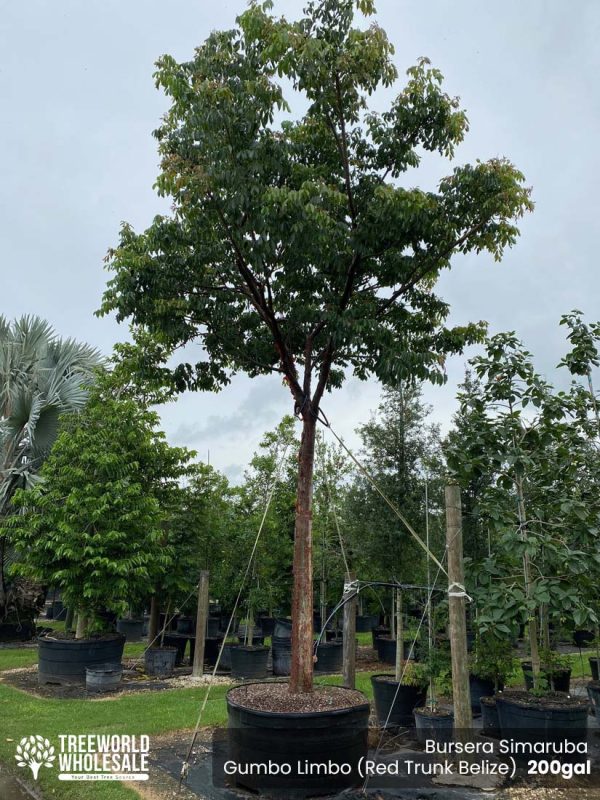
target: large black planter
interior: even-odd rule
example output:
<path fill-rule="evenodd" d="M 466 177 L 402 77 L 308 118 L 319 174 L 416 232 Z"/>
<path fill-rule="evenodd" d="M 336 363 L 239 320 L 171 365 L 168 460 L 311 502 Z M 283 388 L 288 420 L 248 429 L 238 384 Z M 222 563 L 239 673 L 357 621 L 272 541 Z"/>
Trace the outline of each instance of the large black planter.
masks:
<path fill-rule="evenodd" d="M 377 639 L 380 637 L 389 637 L 391 632 L 389 628 L 384 626 L 377 626 L 372 629 L 372 645 L 374 650 L 378 649 L 377 648 Z"/>
<path fill-rule="evenodd" d="M 495 685 L 494 681 L 471 674 L 469 675 L 470 697 L 472 713 L 477 714 L 481 713 L 480 699 L 484 696 L 492 696 L 495 692 Z M 499 686 L 501 692 L 505 686 L 502 682 Z"/>
<path fill-rule="evenodd" d="M 577 630 L 573 632 L 573 642 L 578 648 L 582 648 L 587 646 L 594 638 L 594 632 L 587 630 Z"/>
<path fill-rule="evenodd" d="M 126 642 L 136 642 L 141 640 L 143 636 L 144 621 L 142 620 L 125 618 L 117 620 L 117 631 L 125 636 Z"/>
<path fill-rule="evenodd" d="M 392 675 L 378 674 L 371 677 L 376 710 L 379 726 L 394 730 L 400 727 L 412 727 L 414 723 L 413 711 L 416 707 L 423 706 L 426 700 L 427 692 L 427 686 L 407 686 L 399 684 Z"/>
<path fill-rule="evenodd" d="M 216 663 L 220 648 L 223 641 L 223 636 L 217 637 L 207 637 L 204 641 L 204 659 L 208 666 L 213 667 Z M 190 663 L 194 662 L 193 661 L 195 649 L 195 637 L 190 637 Z"/>
<path fill-rule="evenodd" d="M 569 693 L 570 687 L 571 668 L 556 670 L 550 673 L 544 670 L 540 670 L 541 677 L 546 680 L 553 691 Z M 530 691 L 533 687 L 533 676 L 532 665 L 528 662 L 524 662 L 522 666 L 525 682 L 525 688 Z"/>
<path fill-rule="evenodd" d="M 86 677 L 86 667 L 108 663 L 120 664 L 122 659 L 125 637 L 121 634 L 116 634 L 95 639 L 61 639 L 44 636 L 38 638 L 38 679 L 40 683 L 85 683 Z"/>
<path fill-rule="evenodd" d="M 173 673 L 177 657 L 177 647 L 164 646 L 162 647 L 151 647 L 145 650 L 144 656 L 145 662 L 145 670 L 147 674 L 159 677 L 170 677 Z"/>
<path fill-rule="evenodd" d="M 274 712 L 249 709 L 230 696 L 237 690 L 233 689 L 227 693 L 229 758 L 238 765 L 255 764 L 293 764 L 301 763 L 318 764 L 358 764 L 359 760 L 367 755 L 369 701 L 348 708 L 313 712 Z M 237 775 L 232 779 L 237 787 L 266 794 L 270 797 L 284 799 L 331 794 L 362 784 L 362 779 L 355 767 L 349 775 L 338 774 L 330 767 L 325 774 L 297 775 L 295 769 L 290 776 L 256 775 Z"/>
<path fill-rule="evenodd" d="M 449 711 L 435 713 L 426 708 L 421 707 L 414 710 L 414 715 L 417 739 L 423 744 L 428 740 L 433 740 L 441 742 L 447 742 L 451 740 L 453 731 L 454 717 L 453 713 Z"/>
<path fill-rule="evenodd" d="M 376 640 L 378 657 L 381 662 L 389 664 L 396 664 L 396 640 L 385 637 L 380 637 Z M 404 658 L 408 660 L 411 647 L 411 642 L 405 642 L 403 643 L 404 651 Z M 411 658 L 414 658 L 414 648 L 413 651 Z"/>
<path fill-rule="evenodd" d="M 195 620 L 191 617 L 186 616 L 182 616 L 178 618 L 177 623 L 176 632 L 180 634 L 189 635 L 193 635 L 195 630 Z M 218 619 L 217 621 L 217 633 L 218 631 Z"/>
<path fill-rule="evenodd" d="M 287 637 L 281 637 L 273 636 L 272 641 L 273 674 L 276 676 L 289 676 L 291 672 L 291 639 Z"/>
<path fill-rule="evenodd" d="M 584 699 L 569 698 L 567 703 L 563 694 L 556 706 L 536 704 L 534 696 L 521 693 L 514 696 L 504 693 L 496 696 L 496 704 L 502 738 L 510 738 L 515 741 L 533 743 L 541 741 L 559 742 L 567 741 L 577 743 L 585 740 L 587 733 L 588 704 Z"/>
<path fill-rule="evenodd" d="M 174 633 L 169 633 L 164 635 L 164 646 L 169 647 L 174 647 L 177 651 L 175 666 L 182 666 L 184 662 L 186 646 L 189 637 L 185 635 Z"/>
<path fill-rule="evenodd" d="M 496 738 L 500 737 L 500 726 L 498 712 L 496 704 L 496 696 L 490 696 L 486 697 L 482 696 L 480 699 L 480 703 L 482 719 L 482 734 L 488 736 Z"/>
<path fill-rule="evenodd" d="M 592 680 L 597 681 L 599 678 L 598 661 L 598 657 L 589 657 L 590 670 L 591 669 Z"/>
<path fill-rule="evenodd" d="M 220 618 L 216 617 L 207 617 L 206 634 L 207 638 L 213 638 L 219 635 L 220 622 Z"/>
<path fill-rule="evenodd" d="M 36 628 L 33 622 L 25 621 L 21 623 L 0 623 L 0 642 L 23 641 L 29 641 L 35 636 Z"/>
<path fill-rule="evenodd" d="M 285 638 L 291 638 L 292 626 L 291 620 L 281 618 L 277 618 L 275 621 L 273 636 L 280 639 Z"/>
<path fill-rule="evenodd" d="M 247 679 L 261 679 L 267 677 L 267 664 L 269 652 L 269 648 L 264 646 L 246 646 L 240 645 L 231 648 L 230 652 L 231 664 L 231 673 L 233 677 Z"/>
<path fill-rule="evenodd" d="M 321 642 L 317 647 L 316 655 L 317 660 L 314 666 L 315 672 L 326 673 L 337 673 L 341 672 L 343 664 L 343 642 Z"/>
<path fill-rule="evenodd" d="M 378 619 L 378 615 L 357 615 L 356 620 L 356 632 L 359 633 L 369 632 L 377 626 Z"/>
<path fill-rule="evenodd" d="M 252 643 L 253 646 L 264 646 L 264 637 L 261 632 L 256 635 L 253 634 Z M 238 635 L 238 640 L 239 644 L 245 644 L 245 635 Z"/>
<path fill-rule="evenodd" d="M 259 622 L 264 636 L 267 637 L 273 635 L 275 627 L 275 618 L 266 616 L 260 618 Z"/>

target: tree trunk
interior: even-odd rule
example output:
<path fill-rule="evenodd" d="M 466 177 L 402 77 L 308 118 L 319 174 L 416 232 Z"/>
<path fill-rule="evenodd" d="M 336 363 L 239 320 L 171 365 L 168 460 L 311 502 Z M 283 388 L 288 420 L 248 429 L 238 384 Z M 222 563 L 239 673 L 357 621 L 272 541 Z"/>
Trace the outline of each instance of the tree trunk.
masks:
<path fill-rule="evenodd" d="M 290 693 L 305 693 L 313 691 L 313 613 L 312 560 L 312 499 L 316 425 L 316 419 L 309 411 L 304 419 L 299 458 L 294 542 L 292 613 L 292 643 L 290 689 Z"/>
<path fill-rule="evenodd" d="M 529 611 L 528 629 L 534 688 L 538 689 L 540 678 L 540 664 L 537 611 Z M 518 508 L 518 516 L 520 524 L 522 539 L 526 540 L 526 513 L 522 480 L 518 475 L 515 479 L 515 484 L 517 492 Z M 531 571 L 531 564 L 529 555 L 524 552 L 523 559 L 524 585 L 526 597 L 530 602 L 533 596 L 534 586 Z"/>
<path fill-rule="evenodd" d="M 160 605 L 155 594 L 151 598 L 150 617 L 148 627 L 148 644 L 149 646 L 154 643 L 158 635 L 160 610 Z"/>
<path fill-rule="evenodd" d="M 67 610 L 65 621 L 65 632 L 69 632 L 72 631 L 74 617 L 74 613 L 73 609 L 69 607 Z"/>
<path fill-rule="evenodd" d="M 401 590 L 397 589 L 396 592 L 396 650 L 395 677 L 396 681 L 401 682 L 404 667 L 404 628 L 403 624 L 402 595 Z"/>
<path fill-rule="evenodd" d="M 81 639 L 85 638 L 86 627 L 87 625 L 87 620 L 83 613 L 79 612 L 77 617 L 77 621 L 75 637 L 77 639 Z"/>

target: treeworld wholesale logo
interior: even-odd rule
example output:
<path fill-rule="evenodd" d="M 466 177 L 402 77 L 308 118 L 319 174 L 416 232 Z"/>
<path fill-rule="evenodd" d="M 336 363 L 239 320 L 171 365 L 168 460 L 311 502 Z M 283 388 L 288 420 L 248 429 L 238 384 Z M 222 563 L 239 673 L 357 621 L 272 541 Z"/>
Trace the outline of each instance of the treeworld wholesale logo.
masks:
<path fill-rule="evenodd" d="M 17 746 L 15 758 L 19 767 L 29 767 L 36 781 L 42 766 L 53 768 L 58 754 L 59 781 L 98 781 L 102 780 L 137 781 L 148 780 L 149 736 L 144 736 L 83 734 L 79 735 L 61 734 L 58 737 L 60 744 L 58 753 L 50 740 L 38 734 L 24 737 Z"/>

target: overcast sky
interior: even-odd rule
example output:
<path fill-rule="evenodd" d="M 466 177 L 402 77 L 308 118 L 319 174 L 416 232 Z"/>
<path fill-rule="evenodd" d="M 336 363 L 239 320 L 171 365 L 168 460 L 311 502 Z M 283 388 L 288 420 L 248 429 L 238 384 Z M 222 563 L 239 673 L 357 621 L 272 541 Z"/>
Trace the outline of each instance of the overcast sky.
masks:
<path fill-rule="evenodd" d="M 4 120 L 0 128 L 0 221 L 2 272 L 0 312 L 10 318 L 29 313 L 47 318 L 60 334 L 86 340 L 107 353 L 128 331 L 111 320 L 94 318 L 106 280 L 102 257 L 115 242 L 121 219 L 141 229 L 165 206 L 151 188 L 157 173 L 156 143 L 151 134 L 167 104 L 151 79 L 156 58 L 166 52 L 184 61 L 214 28 L 230 28 L 246 1 L 165 0 L 4 0 L 0 5 L 0 93 Z M 423 54 L 445 73 L 447 92 L 460 95 L 470 121 L 470 130 L 455 163 L 506 155 L 524 172 L 537 208 L 522 223 L 522 238 L 498 265 L 485 255 L 460 258 L 440 282 L 439 292 L 452 306 L 452 323 L 485 319 L 493 332 L 515 329 L 536 356 L 537 364 L 550 380 L 565 348 L 559 315 L 577 306 L 592 319 L 600 319 L 598 253 L 600 137 L 600 4 L 595 0 L 505 0 L 494 3 L 471 0 L 377 0 L 378 20 L 396 47 L 395 60 L 401 74 Z M 262 435 L 291 409 L 290 398 L 277 378 L 251 380 L 241 376 L 218 395 L 185 395 L 162 412 L 165 429 L 171 443 L 189 445 L 236 480 Z M 355 425 L 367 420 L 379 397 L 378 384 L 349 381 L 341 391 L 325 399 L 324 409 L 340 434 L 355 445 Z M 455 407 L 456 383 L 464 372 L 464 359 L 456 358 L 448 366 L 449 384 L 425 391 L 435 419 L 446 427 Z M 453 166 L 430 158 L 411 180 L 430 189 Z M 276 0 L 274 9 L 292 17 L 302 10 L 303 0 Z M 378 96 L 375 106 L 385 108 L 389 93 Z"/>

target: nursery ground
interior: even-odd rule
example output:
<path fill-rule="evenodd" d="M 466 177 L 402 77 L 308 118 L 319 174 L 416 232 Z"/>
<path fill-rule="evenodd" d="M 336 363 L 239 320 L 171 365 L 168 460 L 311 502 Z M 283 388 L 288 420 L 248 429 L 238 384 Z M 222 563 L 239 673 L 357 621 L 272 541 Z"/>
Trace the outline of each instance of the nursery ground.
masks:
<path fill-rule="evenodd" d="M 36 732 L 55 740 L 60 733 L 149 734 L 152 743 L 172 736 L 179 746 L 189 738 L 188 732 L 195 726 L 199 706 L 205 692 L 204 686 L 126 693 L 103 699 L 56 699 L 36 696 L 7 684 L 8 670 L 33 668 L 37 661 L 36 645 L 16 645 L 0 647 L 0 800 L 22 800 L 16 790 L 7 789 L 7 776 L 13 775 L 24 781 L 23 773 L 16 768 L 14 758 L 16 743 L 23 737 Z M 50 770 L 42 770 L 38 782 L 30 784 L 43 800 L 132 800 L 139 797 L 137 788 L 115 783 L 77 783 L 59 782 Z M 228 684 L 218 684 L 213 687 L 202 719 L 203 735 L 207 735 L 211 728 L 226 724 L 225 696 Z M 166 786 L 171 784 L 161 769 L 146 786 L 140 786 L 140 793 L 149 800 L 160 800 L 172 796 Z M 586 652 L 582 660 L 577 652 L 571 655 L 574 682 L 583 682 L 590 675 Z M 357 674 L 357 688 L 372 698 L 370 678 L 373 671 L 369 670 Z M 140 658 L 144 648 L 144 643 L 127 644 L 124 659 Z M 336 683 L 341 681 L 340 676 L 325 676 L 318 681 Z M 600 796 L 587 793 L 579 796 L 593 798 Z M 165 784 L 165 791 L 155 792 L 161 784 Z M 436 789 L 438 800 L 442 800 L 442 794 Z M 514 683 L 519 682 L 519 676 L 515 674 Z M 184 795 L 178 795 L 180 800 L 187 800 Z M 459 796 L 467 797 L 463 791 Z"/>

